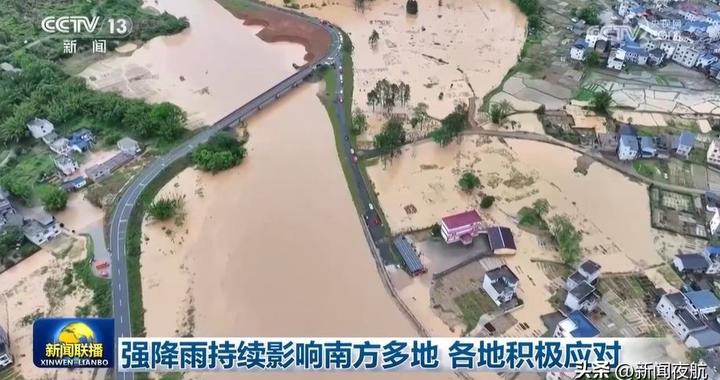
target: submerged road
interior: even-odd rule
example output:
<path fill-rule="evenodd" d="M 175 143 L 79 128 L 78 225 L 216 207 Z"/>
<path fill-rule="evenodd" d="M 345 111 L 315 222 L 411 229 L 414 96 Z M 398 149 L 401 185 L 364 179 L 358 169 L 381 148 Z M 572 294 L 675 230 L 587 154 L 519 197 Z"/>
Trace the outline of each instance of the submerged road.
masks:
<path fill-rule="evenodd" d="M 158 158 L 146 167 L 129 183 L 116 205 L 109 224 L 109 246 L 111 257 L 112 274 L 111 278 L 113 311 L 116 337 L 132 337 L 129 303 L 127 264 L 126 256 L 127 250 L 126 241 L 131 214 L 145 188 L 170 165 L 189 154 L 196 146 L 207 141 L 210 137 L 224 129 L 234 127 L 304 82 L 313 72 L 318 63 L 340 63 L 341 57 L 342 37 L 340 31 L 315 18 L 283 10 L 291 17 L 297 17 L 323 28 L 331 37 L 331 44 L 325 56 L 319 58 L 303 67 L 303 68 L 226 116 L 207 129 L 202 131 L 185 141 L 168 153 Z M 115 379 L 134 379 L 134 373 L 117 372 L 118 362 L 115 368 Z"/>

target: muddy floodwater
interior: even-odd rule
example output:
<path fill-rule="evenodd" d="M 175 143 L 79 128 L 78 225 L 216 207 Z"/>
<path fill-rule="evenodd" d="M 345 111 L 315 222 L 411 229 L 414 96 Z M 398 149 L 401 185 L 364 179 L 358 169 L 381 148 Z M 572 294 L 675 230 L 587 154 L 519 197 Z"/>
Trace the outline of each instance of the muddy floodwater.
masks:
<path fill-rule="evenodd" d="M 146 327 L 148 336 L 177 335 L 216 336 L 408 336 L 417 334 L 408 319 L 402 314 L 382 284 L 364 236 L 339 163 L 330 119 L 316 94 L 323 89 L 320 84 L 306 84 L 249 121 L 248 159 L 235 169 L 214 176 L 188 169 L 167 184 L 160 194 L 184 197 L 186 214 L 181 224 L 145 222 L 143 229 L 142 277 Z M 292 73 L 292 63 L 302 62 L 304 47 L 288 44 L 266 44 L 253 35 L 260 29 L 246 27 L 215 3 L 208 0 L 160 1 L 152 6 L 190 19 L 191 28 L 179 35 L 155 39 L 134 51 L 94 64 L 83 73 L 97 89 L 121 91 L 124 95 L 177 103 L 201 124 L 212 122 Z M 409 374 L 348 374 L 342 378 L 410 378 Z M 287 374 L 294 378 L 338 378 L 338 374 Z M 412 378 L 453 379 L 451 374 L 431 374 Z M 237 378 L 238 374 L 191 375 L 203 379 L 212 377 Z"/>

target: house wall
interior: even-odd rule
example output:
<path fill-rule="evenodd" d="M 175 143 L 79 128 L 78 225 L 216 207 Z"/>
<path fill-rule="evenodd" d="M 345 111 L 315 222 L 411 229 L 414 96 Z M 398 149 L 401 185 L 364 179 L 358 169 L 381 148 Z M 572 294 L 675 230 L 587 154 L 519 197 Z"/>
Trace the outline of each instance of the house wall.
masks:
<path fill-rule="evenodd" d="M 684 342 L 690 332 L 675 314 L 675 308 L 672 304 L 667 298 L 663 296 L 656 307 L 656 310 L 659 312 L 661 316 L 670 327 L 677 336 Z"/>
<path fill-rule="evenodd" d="M 468 225 L 452 229 L 448 229 L 444 222 L 441 222 L 441 234 L 446 242 L 448 244 L 460 241 L 460 237 L 464 235 L 469 234 L 473 237 L 477 237 L 481 231 L 481 223 L 475 223 Z"/>
<path fill-rule="evenodd" d="M 719 140 L 714 140 L 710 145 L 707 154 L 707 162 L 714 165 L 720 165 L 720 142 L 717 141 Z"/>
<path fill-rule="evenodd" d="M 565 305 L 573 311 L 582 309 L 579 301 L 575 296 L 570 293 L 568 293 L 568 294 L 565 301 Z"/>
<path fill-rule="evenodd" d="M 618 158 L 621 160 L 632 160 L 636 158 L 638 152 L 632 148 L 631 147 L 620 144 L 619 148 L 618 149 Z"/>

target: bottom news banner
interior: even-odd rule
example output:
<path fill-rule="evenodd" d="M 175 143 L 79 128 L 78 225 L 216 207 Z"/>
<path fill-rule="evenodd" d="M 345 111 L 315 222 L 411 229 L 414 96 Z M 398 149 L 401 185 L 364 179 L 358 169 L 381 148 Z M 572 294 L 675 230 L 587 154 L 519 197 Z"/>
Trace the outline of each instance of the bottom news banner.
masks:
<path fill-rule="evenodd" d="M 587 339 L 565 338 L 309 338 L 154 338 L 119 338 L 117 362 L 119 371 L 493 371 L 542 372 L 611 371 L 622 366 L 633 367 L 654 363 L 671 362 L 665 353 L 665 340 L 650 338 L 593 338 Z M 688 364 L 686 369 L 695 371 L 698 379 L 703 378 L 699 367 Z"/>

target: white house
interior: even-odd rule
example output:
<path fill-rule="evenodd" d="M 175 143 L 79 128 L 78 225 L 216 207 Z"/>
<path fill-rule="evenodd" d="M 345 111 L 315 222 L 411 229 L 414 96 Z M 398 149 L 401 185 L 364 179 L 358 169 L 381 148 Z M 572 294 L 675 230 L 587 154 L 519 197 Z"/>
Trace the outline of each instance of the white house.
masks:
<path fill-rule="evenodd" d="M 695 66 L 701 54 L 701 51 L 693 47 L 690 44 L 682 43 L 677 46 L 677 47 L 671 59 L 688 68 Z"/>
<path fill-rule="evenodd" d="M 720 166 L 720 139 L 714 139 L 711 143 L 708 149 L 706 158 L 709 164 L 714 165 Z"/>
<path fill-rule="evenodd" d="M 559 322 L 555 329 L 553 336 L 555 338 L 573 338 L 577 339 L 586 338 L 593 338 L 599 336 L 599 331 L 589 319 L 580 311 L 574 311 L 569 313 L 567 318 Z M 566 371 L 564 372 L 548 372 L 546 376 L 546 380 L 569 380 L 576 379 L 576 371 Z"/>
<path fill-rule="evenodd" d="M 610 69 L 618 70 L 619 71 L 623 69 L 624 65 L 624 60 L 617 58 L 617 51 L 613 49 L 610 53 L 607 63 L 607 68 Z"/>
<path fill-rule="evenodd" d="M 30 131 L 33 138 L 38 139 L 42 138 L 54 131 L 54 127 L 52 123 L 48 120 L 35 118 L 26 125 Z"/>
<path fill-rule="evenodd" d="M 570 311 L 582 310 L 588 312 L 594 310 L 598 303 L 599 297 L 594 286 L 585 281 L 583 281 L 573 288 L 574 289 L 569 290 L 564 304 Z"/>
<path fill-rule="evenodd" d="M 703 255 L 708 262 L 708 268 L 706 273 L 710 275 L 714 275 L 720 273 L 720 246 L 707 245 L 703 251 Z"/>
<path fill-rule="evenodd" d="M 26 220 L 23 226 L 23 232 L 26 238 L 37 245 L 41 245 L 51 239 L 60 234 L 60 229 L 54 217 L 48 214 L 43 213 L 31 219 Z"/>
<path fill-rule="evenodd" d="M 59 138 L 52 142 L 48 145 L 49 149 L 59 155 L 67 155 L 70 153 L 71 149 L 69 144 L 69 140 L 65 138 Z"/>
<path fill-rule="evenodd" d="M 618 158 L 621 160 L 634 160 L 638 156 L 639 152 L 639 145 L 638 140 L 636 136 L 628 135 L 621 135 L 619 140 L 618 151 Z"/>
<path fill-rule="evenodd" d="M 483 288 L 498 306 L 511 300 L 515 294 L 519 280 L 509 267 L 503 265 L 499 267 L 486 272 L 483 281 Z"/>
<path fill-rule="evenodd" d="M 663 295 L 655 308 L 665 321 L 685 345 L 692 348 L 710 348 L 720 345 L 720 332 L 707 321 L 711 314 L 716 312 L 720 307 L 720 301 L 708 289 L 683 293 L 677 292 Z"/>
<path fill-rule="evenodd" d="M 135 140 L 127 137 L 120 139 L 117 143 L 117 147 L 124 153 L 129 154 L 134 156 L 140 153 L 141 149 L 139 143 Z"/>
<path fill-rule="evenodd" d="M 577 40 L 571 48 L 570 54 L 570 58 L 574 60 L 580 61 L 584 61 L 586 57 L 586 53 L 588 46 L 587 42 L 584 40 Z"/>
<path fill-rule="evenodd" d="M 78 164 L 71 158 L 63 155 L 58 155 L 53 160 L 55 165 L 65 176 L 70 175 L 76 172 L 78 168 Z"/>

